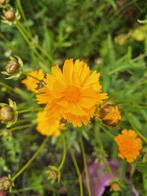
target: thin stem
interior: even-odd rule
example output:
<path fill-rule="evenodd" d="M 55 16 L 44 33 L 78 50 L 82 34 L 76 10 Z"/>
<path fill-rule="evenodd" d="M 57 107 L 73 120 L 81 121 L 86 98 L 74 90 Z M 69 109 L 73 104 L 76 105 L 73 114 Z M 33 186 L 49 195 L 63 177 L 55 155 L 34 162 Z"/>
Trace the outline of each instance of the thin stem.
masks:
<path fill-rule="evenodd" d="M 58 168 L 60 170 L 61 170 L 64 164 L 66 158 L 67 152 L 66 143 L 64 139 L 64 144 L 63 148 L 64 148 L 63 150 L 63 154 L 61 162 Z"/>
<path fill-rule="evenodd" d="M 25 40 L 30 47 L 34 53 L 34 55 L 35 53 L 37 57 L 38 56 L 42 62 L 46 63 L 44 64 L 49 64 L 47 63 L 46 62 L 42 57 L 40 54 L 35 48 L 32 44 L 31 42 L 23 30 L 20 23 L 17 22 L 16 25 L 16 27 L 18 30 L 22 35 Z"/>
<path fill-rule="evenodd" d="M 88 170 L 86 158 L 86 155 L 84 146 L 82 136 L 80 137 L 81 149 L 84 163 L 84 168 L 86 179 L 86 181 L 88 193 L 89 196 L 92 196 L 91 191 L 90 183 L 89 179 Z"/>
<path fill-rule="evenodd" d="M 119 182 L 123 188 L 124 185 L 124 182 L 126 170 L 127 163 L 124 159 L 123 161 L 122 159 L 119 171 Z"/>
<path fill-rule="evenodd" d="M 11 92 L 16 93 L 14 89 L 8 85 L 2 82 L 0 82 L 0 85 L 6 88 Z"/>
<path fill-rule="evenodd" d="M 39 111 L 40 110 L 39 106 L 38 108 L 33 108 L 35 107 L 27 109 L 21 110 L 16 111 L 18 112 L 18 114 L 26 113 L 32 111 L 30 112 L 35 111 Z"/>
<path fill-rule="evenodd" d="M 80 190 L 80 196 L 83 196 L 83 191 L 82 178 L 78 165 L 75 157 L 72 149 L 69 149 L 71 157 L 75 167 L 79 180 Z"/>
<path fill-rule="evenodd" d="M 30 165 L 39 154 L 45 145 L 48 139 L 48 137 L 46 137 L 43 141 L 39 148 L 37 150 L 28 162 L 14 175 L 11 180 L 14 182 L 18 176 L 22 174 Z"/>
<path fill-rule="evenodd" d="M 32 126 L 29 124 L 25 124 L 27 125 L 23 125 L 17 126 L 8 130 L 13 131 L 21 129 L 30 128 Z"/>
<path fill-rule="evenodd" d="M 35 43 L 35 47 L 39 50 L 40 50 L 41 53 L 48 58 L 48 60 L 52 62 L 53 58 L 52 60 L 51 54 L 50 56 L 46 51 L 42 49 L 40 45 L 36 44 Z M 19 24 L 19 25 L 25 34 L 27 35 L 28 39 L 32 40 L 32 37 L 20 23 Z"/>
<path fill-rule="evenodd" d="M 15 1 L 17 2 L 18 9 L 19 9 L 22 17 L 25 22 L 27 21 L 23 8 L 20 0 Z"/>
<path fill-rule="evenodd" d="M 100 147 L 101 151 L 101 152 L 105 153 L 105 151 L 103 143 L 101 140 L 101 138 L 99 132 L 100 131 L 96 131 L 96 138 Z M 111 167 L 110 167 L 108 162 L 104 157 L 104 162 L 105 168 L 109 174 L 112 178 L 113 180 L 114 178 L 113 173 Z"/>
<path fill-rule="evenodd" d="M 111 133 L 110 131 L 112 130 L 107 131 L 109 130 L 107 130 L 108 127 L 100 122 L 99 121 L 99 125 L 101 129 L 103 129 L 104 132 L 112 139 L 114 139 L 114 137 Z"/>

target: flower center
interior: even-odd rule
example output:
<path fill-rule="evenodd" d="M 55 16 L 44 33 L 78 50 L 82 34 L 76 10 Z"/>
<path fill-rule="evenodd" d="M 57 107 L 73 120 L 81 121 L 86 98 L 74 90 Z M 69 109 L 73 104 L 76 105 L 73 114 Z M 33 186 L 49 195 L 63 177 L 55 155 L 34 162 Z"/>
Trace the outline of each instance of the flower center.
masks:
<path fill-rule="evenodd" d="M 70 102 L 75 103 L 79 101 L 81 95 L 80 90 L 78 87 L 72 86 L 68 86 L 65 90 L 63 94 L 66 101 Z"/>

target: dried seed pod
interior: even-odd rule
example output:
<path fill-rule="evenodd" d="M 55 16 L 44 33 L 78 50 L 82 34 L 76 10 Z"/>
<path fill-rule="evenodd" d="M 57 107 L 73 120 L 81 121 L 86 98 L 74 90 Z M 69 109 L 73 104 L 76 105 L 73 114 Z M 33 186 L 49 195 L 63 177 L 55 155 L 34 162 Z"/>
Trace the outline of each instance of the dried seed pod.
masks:
<path fill-rule="evenodd" d="M 15 116 L 15 112 L 14 112 L 13 108 L 7 105 L 8 106 L 3 106 L 0 110 L 0 120 L 4 122 L 6 122 L 13 121 Z"/>
<path fill-rule="evenodd" d="M 106 124 L 110 126 L 116 126 L 119 122 L 121 119 L 121 115 L 119 110 L 117 106 L 110 104 L 105 105 L 100 111 L 99 114 L 100 119 L 102 119 L 102 121 Z"/>

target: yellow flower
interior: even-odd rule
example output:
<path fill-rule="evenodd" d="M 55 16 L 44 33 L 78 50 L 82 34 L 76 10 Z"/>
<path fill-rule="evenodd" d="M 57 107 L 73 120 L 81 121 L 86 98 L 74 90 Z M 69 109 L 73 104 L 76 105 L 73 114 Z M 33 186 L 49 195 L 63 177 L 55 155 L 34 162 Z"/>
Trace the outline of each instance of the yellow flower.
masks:
<path fill-rule="evenodd" d="M 140 138 L 138 137 L 137 136 L 136 132 L 133 130 L 129 130 L 126 129 L 122 130 L 121 134 L 119 134 L 119 135 L 115 137 L 115 140 L 118 146 L 119 154 L 118 154 L 120 158 L 125 159 L 130 163 L 132 163 L 136 158 L 139 154 L 142 147 L 142 143 Z"/>
<path fill-rule="evenodd" d="M 37 70 L 30 72 L 27 73 L 27 78 L 23 80 L 22 81 L 23 85 L 24 83 L 28 90 L 29 90 L 36 93 L 37 91 L 38 93 L 38 89 L 37 89 L 39 85 L 44 84 L 44 79 L 45 75 L 43 71 L 40 69 L 38 70 Z"/>
<path fill-rule="evenodd" d="M 116 126 L 121 119 L 121 115 L 118 107 L 114 105 L 108 104 L 104 106 L 100 111 L 100 117 L 103 121 L 105 124 L 112 126 Z"/>
<path fill-rule="evenodd" d="M 61 131 L 64 127 L 64 124 L 62 123 L 60 123 L 60 121 L 56 119 L 52 118 L 51 118 L 47 115 L 46 111 L 40 111 L 42 112 L 38 112 L 37 117 L 37 131 L 41 133 L 42 135 L 49 136 L 59 136 L 61 132 Z"/>
<path fill-rule="evenodd" d="M 77 60 L 75 62 L 71 59 L 65 61 L 62 72 L 58 65 L 53 67 L 51 71 L 51 74 L 47 76 L 45 80 L 46 86 L 40 90 L 40 93 L 37 98 L 40 104 L 47 104 L 46 109 L 48 115 L 58 118 L 63 118 L 71 123 L 75 126 L 81 126 L 82 123 L 87 124 L 92 116 L 93 117 L 96 105 L 100 104 L 108 97 L 104 92 L 103 94 L 99 80 L 100 74 L 95 71 L 91 72 L 87 64 L 83 61 Z"/>

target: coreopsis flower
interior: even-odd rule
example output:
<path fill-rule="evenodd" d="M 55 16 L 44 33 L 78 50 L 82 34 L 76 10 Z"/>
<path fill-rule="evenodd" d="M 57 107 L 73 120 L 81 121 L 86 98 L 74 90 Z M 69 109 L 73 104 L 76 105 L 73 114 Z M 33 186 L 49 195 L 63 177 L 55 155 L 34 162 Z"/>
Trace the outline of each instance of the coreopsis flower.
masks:
<path fill-rule="evenodd" d="M 112 105 L 110 104 L 105 105 L 101 110 L 100 109 L 99 116 L 105 124 L 112 126 L 116 126 L 119 122 L 121 120 L 121 116 L 118 106 Z"/>
<path fill-rule="evenodd" d="M 118 154 L 120 158 L 125 159 L 130 163 L 131 163 L 136 159 L 139 154 L 142 147 L 142 143 L 140 138 L 138 137 L 137 136 L 136 132 L 133 130 L 129 130 L 126 129 L 122 130 L 121 134 L 119 134 L 119 135 L 115 137 L 115 140 L 118 146 L 119 153 Z"/>
<path fill-rule="evenodd" d="M 22 80 L 22 83 L 26 85 L 25 86 L 27 87 L 27 89 L 35 93 L 38 92 L 38 89 L 44 86 L 44 79 L 45 75 L 43 71 L 44 70 L 39 69 L 39 70 L 32 71 L 27 73 L 27 75 L 26 79 Z"/>
<path fill-rule="evenodd" d="M 61 132 L 64 128 L 64 124 L 59 121 L 59 120 L 54 118 L 50 118 L 46 112 L 47 111 L 42 111 L 38 113 L 37 116 L 37 131 L 41 133 L 42 135 L 49 136 L 55 136 L 55 137 L 59 136 Z"/>
<path fill-rule="evenodd" d="M 67 59 L 64 64 L 62 72 L 58 65 L 54 66 L 51 70 L 51 74 L 47 75 L 45 80 L 46 86 L 40 90 L 40 94 L 37 97 L 39 104 L 47 104 L 46 109 L 48 116 L 53 116 L 57 118 L 63 118 L 71 123 L 75 126 L 81 126 L 82 123 L 87 124 L 92 116 L 93 117 L 95 110 L 97 105 L 101 104 L 107 97 L 106 93 L 102 93 L 102 88 L 99 81 L 100 74 L 95 71 L 91 72 L 88 65 L 84 62 L 80 60 L 73 61 L 72 59 Z"/>

